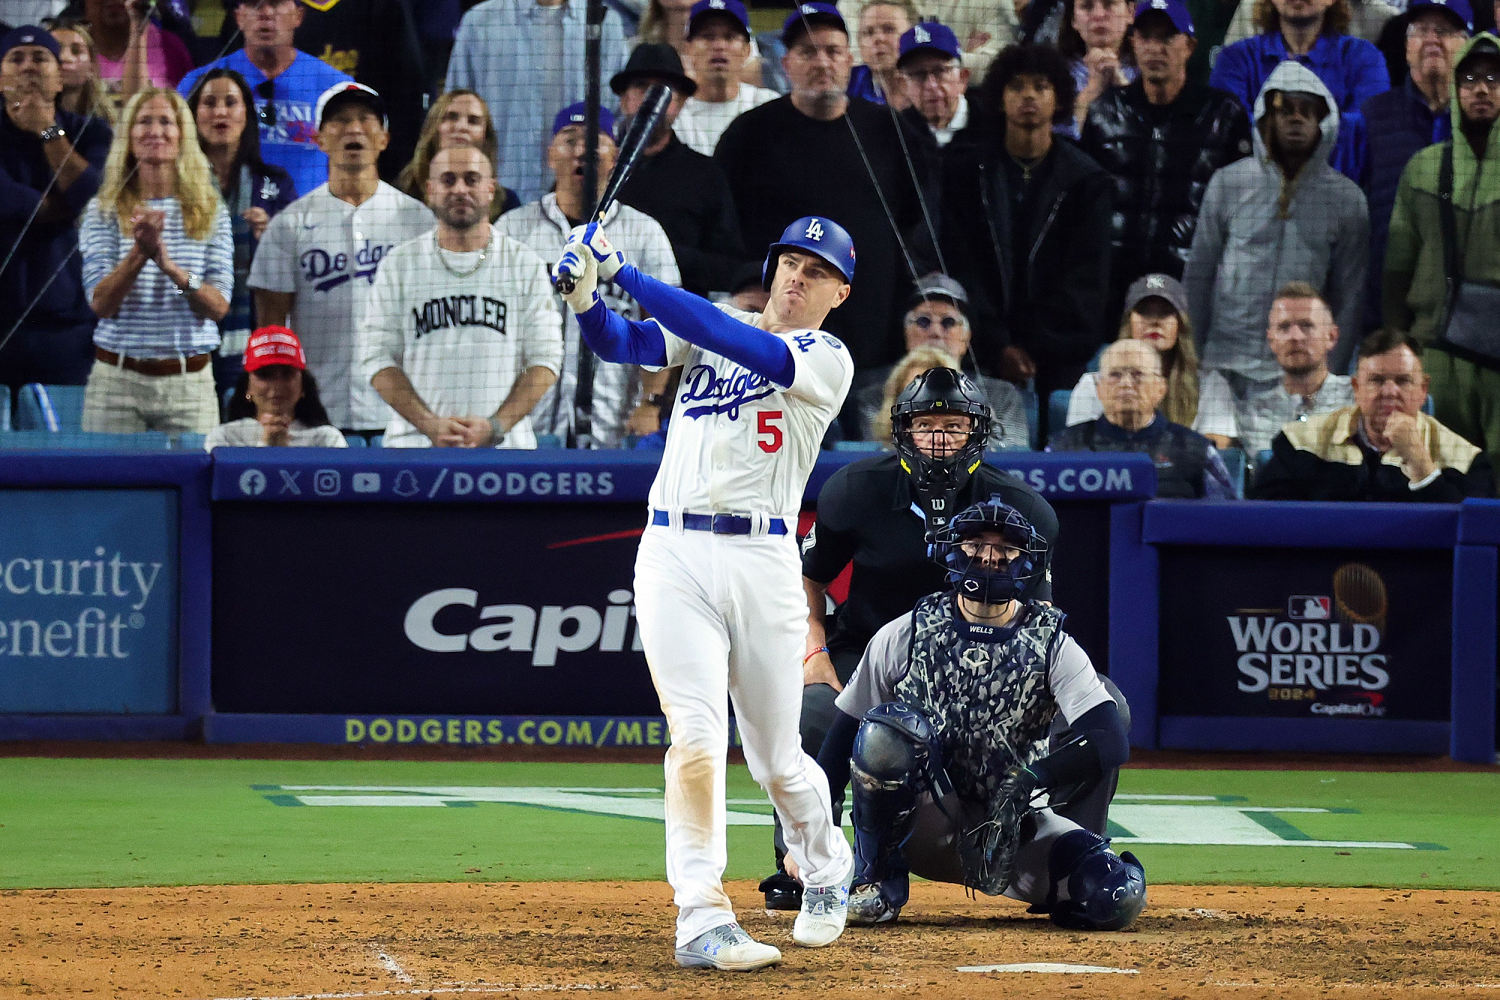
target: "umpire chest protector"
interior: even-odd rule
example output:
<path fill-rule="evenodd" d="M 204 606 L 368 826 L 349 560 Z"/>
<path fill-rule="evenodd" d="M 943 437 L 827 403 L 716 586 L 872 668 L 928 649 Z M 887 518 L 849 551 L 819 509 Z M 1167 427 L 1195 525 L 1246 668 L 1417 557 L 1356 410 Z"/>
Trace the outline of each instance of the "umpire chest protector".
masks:
<path fill-rule="evenodd" d="M 944 767 L 960 799 L 983 803 L 992 802 L 1007 769 L 1013 763 L 1025 764 L 1046 754 L 1048 730 L 1057 708 L 1049 683 L 1048 669 L 1065 615 L 1050 605 L 1026 604 L 1019 625 L 996 630 L 997 637 L 981 636 L 960 617 L 951 591 L 922 597 L 913 610 L 913 632 L 907 673 L 894 687 L 894 700 L 925 708 L 936 723 Z"/>

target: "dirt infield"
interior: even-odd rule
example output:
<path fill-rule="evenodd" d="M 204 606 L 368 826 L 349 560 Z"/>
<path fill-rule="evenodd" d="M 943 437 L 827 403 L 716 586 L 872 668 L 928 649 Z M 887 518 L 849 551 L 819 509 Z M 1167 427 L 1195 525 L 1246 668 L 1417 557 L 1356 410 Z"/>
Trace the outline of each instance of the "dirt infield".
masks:
<path fill-rule="evenodd" d="M 659 883 L 585 883 L 256 886 L 0 892 L 0 997 L 210 1000 L 214 998 L 451 998 L 613 992 L 674 997 L 907 997 L 940 1000 L 980 997 L 1259 998 L 1483 997 L 1500 1000 L 1500 893 L 1152 886 L 1147 911 L 1128 933 L 1085 934 L 1060 930 L 1007 901 L 969 900 L 955 887 L 918 884 L 898 925 L 850 929 L 834 947 L 809 951 L 790 944 L 790 920 L 764 915 L 753 882 L 729 885 L 748 930 L 784 950 L 783 965 L 751 975 L 679 970 L 672 961 L 670 891 Z M 1056 973 L 962 970 L 1015 963 L 1064 963 L 1125 971 Z"/>

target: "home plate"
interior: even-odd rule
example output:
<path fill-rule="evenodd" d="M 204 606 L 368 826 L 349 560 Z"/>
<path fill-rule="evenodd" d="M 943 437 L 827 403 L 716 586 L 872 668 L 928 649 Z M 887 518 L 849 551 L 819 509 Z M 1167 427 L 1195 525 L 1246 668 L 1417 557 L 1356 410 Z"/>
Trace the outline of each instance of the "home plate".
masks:
<path fill-rule="evenodd" d="M 1023 973 L 1084 974 L 1138 974 L 1138 970 L 1121 968 L 1061 963 L 1018 963 L 998 965 L 968 966 L 958 967 L 957 971 L 983 973 L 1000 972 Z"/>

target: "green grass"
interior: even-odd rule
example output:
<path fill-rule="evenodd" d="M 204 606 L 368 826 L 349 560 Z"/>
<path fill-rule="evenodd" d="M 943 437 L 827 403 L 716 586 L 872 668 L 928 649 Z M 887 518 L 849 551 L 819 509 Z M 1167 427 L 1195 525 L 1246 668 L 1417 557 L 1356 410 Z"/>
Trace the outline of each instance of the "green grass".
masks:
<path fill-rule="evenodd" d="M 485 802 L 423 808 L 286 806 L 295 792 L 262 786 L 323 785 L 647 788 L 656 792 L 629 794 L 631 801 L 660 800 L 661 767 L 650 764 L 561 764 L 397 761 L 121 760 L 0 758 L 0 888 L 359 881 L 658 880 L 663 877 L 663 829 L 656 819 L 606 815 L 569 805 L 546 807 Z M 1500 854 L 1494 847 L 1495 816 L 1500 815 L 1500 774 L 1289 771 L 1181 771 L 1141 769 L 1122 774 L 1121 793 L 1229 796 L 1221 806 L 1333 809 L 1332 813 L 1257 813 L 1259 824 L 1313 839 L 1423 843 L 1443 849 L 1341 849 L 1297 843 L 1277 847 L 1132 844 L 1154 882 L 1500 889 Z M 769 829 L 761 826 L 732 826 L 728 878 L 754 878 L 770 869 Z M 743 766 L 730 772 L 731 799 L 760 797 Z M 745 812 L 769 813 L 763 800 L 734 807 Z M 1132 803 L 1122 798 L 1113 816 L 1127 820 Z"/>

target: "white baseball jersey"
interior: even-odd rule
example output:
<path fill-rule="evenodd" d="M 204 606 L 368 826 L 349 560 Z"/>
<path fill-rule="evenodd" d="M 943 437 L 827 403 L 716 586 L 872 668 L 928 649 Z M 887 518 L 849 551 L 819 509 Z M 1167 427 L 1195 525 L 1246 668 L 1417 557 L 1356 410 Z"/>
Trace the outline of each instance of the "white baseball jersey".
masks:
<path fill-rule="evenodd" d="M 296 295 L 287 324 L 299 335 L 331 422 L 343 429 L 377 430 L 385 426 L 390 410 L 361 373 L 357 326 L 363 316 L 382 260 L 393 247 L 435 227 L 435 218 L 426 206 L 382 181 L 373 196 L 357 206 L 333 196 L 325 185 L 298 199 L 273 218 L 257 248 L 248 283 L 253 288 Z"/>
<path fill-rule="evenodd" d="M 361 326 L 361 375 L 368 382 L 381 368 L 401 368 L 427 407 L 441 416 L 492 416 L 511 393 L 520 374 L 537 365 L 558 372 L 562 362 L 562 323 L 555 306 L 545 260 L 525 246 L 493 229 L 483 263 L 477 251 L 463 253 L 439 249 L 435 230 L 401 244 L 385 256 Z M 387 408 L 391 418 L 383 439 L 386 447 L 427 447 L 431 441 L 404 418 Z M 530 417 L 524 417 L 509 430 L 501 447 L 521 449 L 537 447 Z"/>
<path fill-rule="evenodd" d="M 650 505 L 669 514 L 664 526 L 653 516 L 642 537 L 634 577 L 640 639 L 673 739 L 665 764 L 667 873 L 679 908 L 676 937 L 679 948 L 707 930 L 735 918 L 721 883 L 727 850 L 722 801 L 730 700 L 740 725 L 745 757 L 784 820 L 787 850 L 809 888 L 847 884 L 854 863 L 847 841 L 832 819 L 826 778 L 797 738 L 802 689 L 801 656 L 807 633 L 806 608 L 794 535 L 770 533 L 767 518 L 795 518 L 824 433 L 840 408 L 852 382 L 853 362 L 841 341 L 825 332 L 804 330 L 777 334 L 794 359 L 790 386 L 781 386 L 664 328 L 665 366 L 683 365 L 661 464 L 650 491 Z M 677 514 L 732 513 L 751 516 L 752 533 L 739 535 L 687 529 Z M 726 314 L 748 324 L 755 315 L 720 304 Z"/>
<path fill-rule="evenodd" d="M 639 270 L 673 286 L 681 286 L 681 277 L 671 244 L 658 221 L 635 209 L 616 202 L 604 218 L 610 240 Z M 608 364 L 595 360 L 590 433 L 602 448 L 619 446 L 625 435 L 625 423 L 639 395 L 639 371 L 633 366 Z M 555 307 L 560 318 L 565 318 L 563 363 L 557 381 L 531 413 L 537 433 L 553 434 L 566 441 L 574 428 L 580 334 L 576 317 L 567 309 L 560 295 L 556 295 Z M 554 260 L 573 226 L 558 206 L 555 193 L 548 193 L 539 201 L 524 205 L 503 215 L 496 224 L 500 231 L 526 245 L 549 261 Z M 641 306 L 614 283 L 600 280 L 597 292 L 609 308 L 628 319 L 639 320 L 646 318 Z"/>
<path fill-rule="evenodd" d="M 672 126 L 680 140 L 700 153 L 711 156 L 720 138 L 731 122 L 742 113 L 781 96 L 778 92 L 741 82 L 736 96 L 725 102 L 710 102 L 695 98 L 688 98 Z"/>
<path fill-rule="evenodd" d="M 649 495 L 653 508 L 694 513 L 763 513 L 772 517 L 796 517 L 825 432 L 839 411 L 852 382 L 853 362 L 843 343 L 829 333 L 806 330 L 776 334 L 790 349 L 795 371 L 791 387 L 782 387 L 724 357 L 687 342 L 663 327 L 667 364 L 684 366 L 669 425 L 664 455 Z M 751 323 L 756 316 L 721 303 L 718 308 L 742 322 Z"/>

